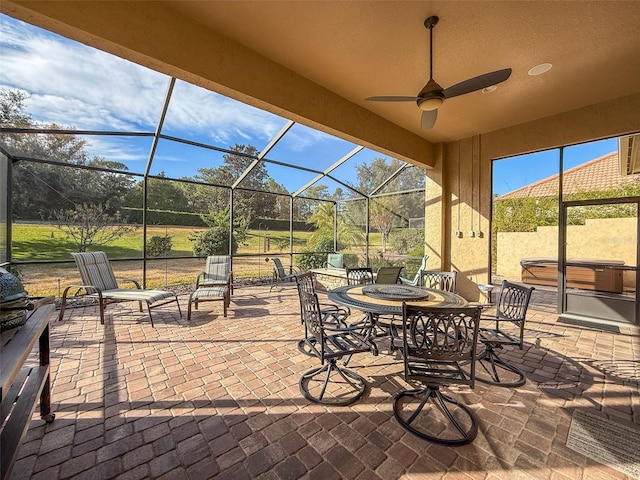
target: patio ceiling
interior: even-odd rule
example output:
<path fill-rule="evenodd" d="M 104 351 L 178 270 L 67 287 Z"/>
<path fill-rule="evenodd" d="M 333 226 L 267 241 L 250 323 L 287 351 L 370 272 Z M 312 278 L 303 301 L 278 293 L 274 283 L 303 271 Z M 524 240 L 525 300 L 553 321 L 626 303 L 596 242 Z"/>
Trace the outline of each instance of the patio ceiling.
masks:
<path fill-rule="evenodd" d="M 429 143 L 453 141 L 639 93 L 640 89 L 640 36 L 636 33 L 640 18 L 640 2 L 563 1 L 403 2 L 366 1 L 356 2 L 168 1 L 157 3 L 111 2 L 84 6 L 75 2 L 3 2 L 2 11 L 128 58 L 157 66 L 169 74 L 172 68 L 191 70 L 185 75 L 209 79 L 220 86 L 220 92 L 263 108 L 268 103 L 273 112 L 315 127 L 325 124 L 331 133 L 342 132 L 350 142 L 359 136 L 369 148 L 378 140 L 382 151 L 399 153 L 399 158 L 416 160 L 430 165 Z M 372 95 L 416 95 L 428 78 L 428 33 L 423 24 L 425 17 L 435 14 L 441 18 L 434 32 L 433 66 L 435 79 L 445 88 L 471 77 L 507 67 L 514 69 L 510 78 L 490 94 L 478 92 L 446 100 L 439 112 L 435 127 L 429 131 L 420 129 L 420 110 L 411 102 L 394 103 L 368 102 L 363 99 Z M 533 66 L 549 62 L 554 68 L 539 77 L 527 73 Z M 210 61 L 226 52 L 225 69 L 214 72 Z M 170 36 L 176 50 L 156 43 L 161 35 Z M 206 44 L 208 48 L 184 48 L 180 41 Z M 235 75 L 235 68 L 249 69 L 250 75 Z M 183 57 L 191 55 L 194 62 L 190 66 Z M 395 145 L 387 138 L 397 134 Z"/>
<path fill-rule="evenodd" d="M 447 142 L 507 127 L 640 92 L 640 34 L 640 2 L 563 1 L 428 1 L 301 2 L 165 1 L 167 5 L 351 101 L 432 142 Z M 474 93 L 447 100 L 440 109 L 435 127 L 427 131 L 420 129 L 420 111 L 413 102 L 392 103 L 366 102 L 364 98 L 374 95 L 416 95 L 429 78 L 429 36 L 422 22 L 428 15 L 438 15 L 440 20 L 434 31 L 433 64 L 435 80 L 445 88 L 477 75 L 509 67 L 513 70 L 512 76 L 491 94 Z M 554 67 L 542 76 L 531 76 L 526 72 L 540 63 L 551 63 Z"/>

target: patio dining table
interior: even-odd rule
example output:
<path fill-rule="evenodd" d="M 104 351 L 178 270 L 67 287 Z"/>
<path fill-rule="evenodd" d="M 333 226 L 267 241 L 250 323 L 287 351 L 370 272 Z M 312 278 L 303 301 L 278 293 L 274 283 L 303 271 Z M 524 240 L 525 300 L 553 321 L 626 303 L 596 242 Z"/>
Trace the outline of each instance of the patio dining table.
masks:
<path fill-rule="evenodd" d="M 328 292 L 327 296 L 331 302 L 359 310 L 369 315 L 402 315 L 402 305 L 404 301 L 413 305 L 419 305 L 433 307 L 464 307 L 469 304 L 463 297 L 450 292 L 407 285 L 395 285 L 370 284 L 366 285 L 354 285 L 339 287 Z"/>

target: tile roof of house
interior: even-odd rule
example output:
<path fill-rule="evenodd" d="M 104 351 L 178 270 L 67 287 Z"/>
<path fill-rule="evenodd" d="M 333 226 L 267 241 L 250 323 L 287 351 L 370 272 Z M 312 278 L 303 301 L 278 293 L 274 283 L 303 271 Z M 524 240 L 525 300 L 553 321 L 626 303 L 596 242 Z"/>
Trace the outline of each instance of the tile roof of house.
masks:
<path fill-rule="evenodd" d="M 608 189 L 626 183 L 640 183 L 640 175 L 621 176 L 617 152 L 613 152 L 566 170 L 563 175 L 563 193 L 570 194 L 585 191 L 596 191 Z M 518 198 L 558 196 L 559 175 L 556 174 L 499 196 L 495 200 L 513 199 Z"/>

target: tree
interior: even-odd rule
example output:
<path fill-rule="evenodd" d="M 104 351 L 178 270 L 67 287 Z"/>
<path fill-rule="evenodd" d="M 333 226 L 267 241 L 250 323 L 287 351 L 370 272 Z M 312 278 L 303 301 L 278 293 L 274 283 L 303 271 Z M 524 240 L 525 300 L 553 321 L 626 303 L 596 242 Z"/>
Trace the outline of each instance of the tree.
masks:
<path fill-rule="evenodd" d="M 369 223 L 372 228 L 380 233 L 382 238 L 382 254 L 386 253 L 390 233 L 393 227 L 402 225 L 403 216 L 399 212 L 403 211 L 399 196 L 386 196 L 370 200 L 369 205 Z"/>
<path fill-rule="evenodd" d="M 258 152 L 254 146 L 237 144 L 230 149 L 235 153 L 228 153 L 223 156 L 223 165 L 216 168 L 200 168 L 194 179 L 199 182 L 231 187 L 257 158 Z M 200 206 L 200 211 L 220 211 L 229 206 L 229 191 L 225 189 L 217 189 L 213 190 L 196 185 L 195 194 Z M 251 219 L 263 216 L 264 210 L 269 207 L 250 195 L 238 195 L 234 196 L 234 216 Z M 264 162 L 259 162 L 242 181 L 240 187 L 252 190 L 265 190 L 264 186 L 268 175 Z"/>
<path fill-rule="evenodd" d="M 408 167 L 400 174 L 389 180 L 405 163 L 395 159 L 388 160 L 383 157 L 377 157 L 369 164 L 364 163 L 356 166 L 358 182 L 357 189 L 365 193 L 371 193 L 384 186 L 381 190 L 385 192 L 401 191 L 424 188 L 425 174 L 423 169 L 412 167 Z M 424 203 L 409 196 L 391 195 L 372 197 L 369 203 L 369 225 L 375 230 L 381 233 L 382 239 L 382 254 L 386 253 L 390 232 L 394 226 L 404 226 L 408 218 L 424 216 Z M 351 210 L 350 215 L 365 219 L 364 205 L 360 202 L 347 202 L 346 210 Z"/>
<path fill-rule="evenodd" d="M 94 204 L 104 204 L 108 202 L 116 209 L 119 205 L 120 199 L 134 182 L 127 174 L 72 168 L 66 165 L 76 165 L 98 167 L 124 171 L 128 168 L 122 163 L 106 160 L 97 156 L 91 157 L 87 152 L 87 141 L 72 134 L 11 134 L 3 133 L 0 138 L 11 154 L 56 162 L 62 165 L 32 162 L 21 160 L 15 162 L 12 175 L 13 213 L 14 218 L 25 219 L 40 219 L 50 217 L 54 211 L 72 208 L 83 203 Z M 56 124 L 38 124 L 24 110 L 24 101 L 26 96 L 23 92 L 0 89 L 0 125 L 6 127 L 60 129 Z"/>
<path fill-rule="evenodd" d="M 309 218 L 309 221 L 315 224 L 316 229 L 306 244 L 311 247 L 318 247 L 322 245 L 326 246 L 330 241 L 333 244 L 334 232 L 334 204 L 331 202 L 323 202 Z M 364 240 L 364 235 L 361 229 L 352 223 L 346 222 L 338 222 L 337 229 L 337 236 L 338 250 L 340 250 L 345 246 L 358 244 Z M 329 250 L 333 250 L 333 246 Z"/>
<path fill-rule="evenodd" d="M 191 212 L 193 210 L 189 204 L 189 200 L 177 182 L 166 179 L 164 172 L 160 172 L 159 179 L 153 178 L 148 180 L 147 189 L 147 209 L 170 210 L 178 212 Z M 135 208 L 142 208 L 144 181 L 140 180 L 127 193 L 123 201 L 124 205 Z"/>
<path fill-rule="evenodd" d="M 89 247 L 104 245 L 119 238 L 134 229 L 130 226 L 122 223 L 119 213 L 109 214 L 109 204 L 103 204 L 94 205 L 82 204 L 77 206 L 72 210 L 62 210 L 54 211 L 52 215 L 55 227 L 71 237 L 76 244 L 78 252 L 86 252 Z"/>

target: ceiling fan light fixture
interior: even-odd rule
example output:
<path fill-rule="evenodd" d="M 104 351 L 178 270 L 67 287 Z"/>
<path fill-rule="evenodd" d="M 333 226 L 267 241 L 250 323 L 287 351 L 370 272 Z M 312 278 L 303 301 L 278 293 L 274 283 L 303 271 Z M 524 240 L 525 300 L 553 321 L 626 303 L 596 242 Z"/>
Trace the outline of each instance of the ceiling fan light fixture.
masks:
<path fill-rule="evenodd" d="M 444 100 L 444 96 L 434 96 L 424 99 L 419 99 L 417 102 L 418 107 L 423 111 L 430 111 L 438 109 L 442 104 Z"/>
<path fill-rule="evenodd" d="M 491 93 L 497 90 L 497 86 L 496 85 L 493 85 L 483 88 L 481 92 L 484 93 Z"/>

